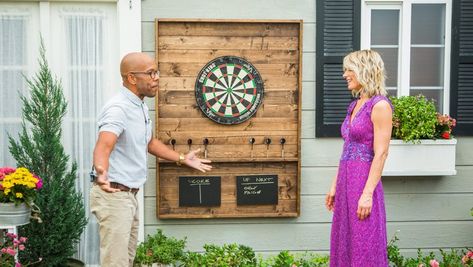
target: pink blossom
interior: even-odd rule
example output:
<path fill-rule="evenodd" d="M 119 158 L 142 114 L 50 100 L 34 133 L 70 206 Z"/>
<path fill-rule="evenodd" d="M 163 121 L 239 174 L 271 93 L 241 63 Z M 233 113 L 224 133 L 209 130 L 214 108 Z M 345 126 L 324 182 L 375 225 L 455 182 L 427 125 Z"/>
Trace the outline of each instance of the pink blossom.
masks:
<path fill-rule="evenodd" d="M 36 189 L 41 189 L 43 186 L 43 182 L 41 178 L 37 177 L 38 181 L 36 184 Z"/>
<path fill-rule="evenodd" d="M 21 243 L 25 243 L 27 240 L 27 238 L 25 237 L 20 237 L 19 240 Z"/>
<path fill-rule="evenodd" d="M 43 182 L 41 178 L 37 175 L 33 173 L 32 172 L 33 177 L 37 178 L 38 180 L 38 182 L 36 184 L 36 189 L 41 189 L 43 185 Z"/>
<path fill-rule="evenodd" d="M 16 255 L 16 252 L 13 248 L 9 247 L 6 249 L 6 253 L 11 255 L 14 256 Z"/>
<path fill-rule="evenodd" d="M 473 257 L 473 251 L 471 250 L 469 250 L 466 255 L 468 257 Z"/>
<path fill-rule="evenodd" d="M 16 262 L 15 265 L 15 267 L 22 267 L 22 265 L 18 262 Z"/>
<path fill-rule="evenodd" d="M 6 248 L 2 248 L 0 251 L 3 253 L 6 253 L 7 251 L 7 249 Z"/>
<path fill-rule="evenodd" d="M 16 169 L 9 167 L 2 167 L 4 168 L 0 168 L 0 180 L 3 180 L 4 176 L 12 173 L 15 172 Z"/>
<path fill-rule="evenodd" d="M 19 245 L 19 250 L 22 251 L 25 249 L 25 246 L 22 244 Z"/>
<path fill-rule="evenodd" d="M 12 239 L 16 239 L 17 237 L 17 235 L 12 233 L 6 233 L 6 236 Z"/>
<path fill-rule="evenodd" d="M 439 267 L 439 263 L 434 259 L 431 259 L 429 263 L 431 267 Z"/>

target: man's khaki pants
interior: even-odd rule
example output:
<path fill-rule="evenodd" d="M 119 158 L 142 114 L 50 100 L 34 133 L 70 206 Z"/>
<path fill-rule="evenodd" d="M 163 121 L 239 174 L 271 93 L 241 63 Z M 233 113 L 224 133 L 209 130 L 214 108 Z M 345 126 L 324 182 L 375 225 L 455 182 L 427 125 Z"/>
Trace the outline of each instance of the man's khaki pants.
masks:
<path fill-rule="evenodd" d="M 100 187 L 94 184 L 91 189 L 90 196 L 90 204 L 91 212 L 95 214 L 99 224 L 100 240 L 100 253 L 101 267 L 132 267 L 136 251 L 139 225 L 138 202 L 134 193 L 128 192 L 123 192 L 109 193 L 100 189 Z"/>

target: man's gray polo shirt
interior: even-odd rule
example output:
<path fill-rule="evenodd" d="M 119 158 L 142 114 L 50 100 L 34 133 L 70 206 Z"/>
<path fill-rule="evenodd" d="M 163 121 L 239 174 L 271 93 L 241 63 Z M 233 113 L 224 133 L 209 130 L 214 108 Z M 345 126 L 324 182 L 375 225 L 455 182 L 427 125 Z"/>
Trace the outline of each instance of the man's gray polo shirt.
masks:
<path fill-rule="evenodd" d="M 98 122 L 99 132 L 113 132 L 118 138 L 117 142 L 111 153 L 109 160 L 109 167 L 108 174 L 110 182 L 117 182 L 132 188 L 137 188 L 144 184 L 146 180 L 147 168 L 147 148 L 148 144 L 151 139 L 151 121 L 149 117 L 147 105 L 137 96 L 126 88 L 122 88 L 119 93 L 107 102 L 99 116 Z"/>

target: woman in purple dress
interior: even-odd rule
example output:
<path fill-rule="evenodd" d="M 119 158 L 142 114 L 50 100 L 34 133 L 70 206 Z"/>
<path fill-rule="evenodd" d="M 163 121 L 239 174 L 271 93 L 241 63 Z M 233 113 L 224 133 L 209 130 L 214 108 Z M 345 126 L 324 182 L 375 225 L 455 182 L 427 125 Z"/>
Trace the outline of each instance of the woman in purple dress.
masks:
<path fill-rule="evenodd" d="M 388 267 L 387 252 L 386 221 L 383 189 L 381 182 L 381 176 L 384 164 L 387 157 L 392 127 L 392 105 L 386 96 L 384 63 L 379 54 L 371 50 L 361 50 L 349 54 L 344 58 L 343 65 L 344 71 L 343 76 L 347 83 L 348 88 L 357 99 L 349 105 L 346 117 L 341 128 L 341 133 L 344 140 L 343 152 L 341 157 L 337 174 L 333 180 L 330 190 L 326 198 L 326 205 L 327 209 L 334 212 L 331 236 L 330 267 Z"/>

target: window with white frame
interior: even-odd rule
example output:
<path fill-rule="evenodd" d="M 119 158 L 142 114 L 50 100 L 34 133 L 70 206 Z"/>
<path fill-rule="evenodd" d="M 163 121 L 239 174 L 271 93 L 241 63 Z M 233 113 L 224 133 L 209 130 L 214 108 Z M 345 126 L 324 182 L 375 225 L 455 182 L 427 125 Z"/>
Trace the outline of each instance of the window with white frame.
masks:
<path fill-rule="evenodd" d="M 435 101 L 438 112 L 449 113 L 449 82 L 451 19 L 451 1 L 441 0 L 372 1 L 365 0 L 362 5 L 361 38 L 361 49 L 370 48 L 379 52 L 382 56 L 385 63 L 388 78 L 386 84 L 389 94 L 394 96 L 415 95 L 421 94 Z"/>
<path fill-rule="evenodd" d="M 119 64 L 117 10 L 117 3 L 91 3 L 31 2 L 29 3 L 0 3 L 0 166 L 16 166 L 15 162 L 9 152 L 7 135 L 17 139 L 21 124 L 22 105 L 20 95 L 28 96 L 28 90 L 24 77 L 31 78 L 38 70 L 37 60 L 39 55 L 40 31 L 44 40 L 49 66 L 56 77 L 62 81 L 63 91 L 68 103 L 68 110 L 63 122 L 63 143 L 67 152 L 78 165 L 78 176 L 77 185 L 84 198 L 85 207 L 88 207 L 89 179 L 87 174 L 92 165 L 92 152 L 97 135 L 96 118 L 107 97 L 116 93 L 120 85 Z M 80 258 L 92 266 L 99 264 L 98 252 L 99 246 L 95 217 L 90 216 L 78 250 Z"/>
<path fill-rule="evenodd" d="M 23 4 L 3 4 L 0 9 L 0 90 L 1 94 L 0 101 L 0 164 L 3 166 L 14 166 L 15 162 L 8 150 L 9 145 L 8 134 L 15 138 L 21 127 L 21 101 L 18 93 L 23 94 L 27 91 L 23 76 L 29 76 L 36 66 L 34 56 L 36 53 L 32 52 L 32 48 L 38 43 L 39 34 L 33 34 L 38 31 L 37 26 L 38 16 L 38 7 L 22 3 Z M 36 46 L 34 51 L 38 51 Z"/>

